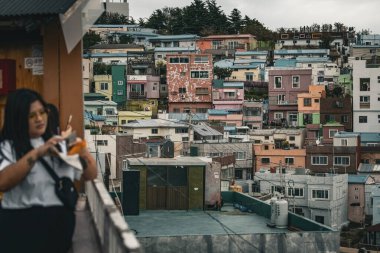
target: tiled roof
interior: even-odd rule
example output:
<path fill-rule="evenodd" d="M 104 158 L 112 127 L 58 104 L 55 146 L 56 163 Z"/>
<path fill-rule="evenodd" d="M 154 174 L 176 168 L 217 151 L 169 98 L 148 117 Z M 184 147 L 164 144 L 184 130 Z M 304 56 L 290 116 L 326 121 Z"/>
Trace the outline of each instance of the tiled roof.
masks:
<path fill-rule="evenodd" d="M 22 0 L 0 0 L 0 17 L 13 16 L 17 16 L 40 15 L 49 15 L 62 14 L 66 12 L 76 1 L 76 0 L 27 0 L 28 1 Z"/>

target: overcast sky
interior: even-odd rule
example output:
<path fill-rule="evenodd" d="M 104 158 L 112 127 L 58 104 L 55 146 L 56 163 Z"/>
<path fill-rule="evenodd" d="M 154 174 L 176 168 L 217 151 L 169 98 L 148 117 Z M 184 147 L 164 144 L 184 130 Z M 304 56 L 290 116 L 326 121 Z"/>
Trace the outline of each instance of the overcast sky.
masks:
<path fill-rule="evenodd" d="M 347 26 L 354 26 L 357 32 L 363 29 L 369 29 L 374 33 L 380 34 L 380 0 L 283 0 L 216 0 L 217 3 L 228 17 L 233 8 L 237 8 L 241 13 L 244 18 L 245 14 L 251 18 L 255 18 L 270 29 L 274 30 L 281 27 L 290 28 L 317 23 L 321 25 L 325 23 L 332 24 L 336 22 L 344 23 Z M 130 8 L 130 14 L 136 21 L 140 18 L 147 18 L 152 14 L 154 10 L 166 7 L 183 7 L 188 5 L 194 0 L 128 0 Z"/>

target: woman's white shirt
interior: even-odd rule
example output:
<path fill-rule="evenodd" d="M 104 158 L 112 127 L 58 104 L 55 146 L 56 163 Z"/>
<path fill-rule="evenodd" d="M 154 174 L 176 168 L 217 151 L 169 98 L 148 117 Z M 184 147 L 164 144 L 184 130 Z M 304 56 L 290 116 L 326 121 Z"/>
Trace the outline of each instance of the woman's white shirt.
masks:
<path fill-rule="evenodd" d="M 17 185 L 8 191 L 4 193 L 2 203 L 3 208 L 7 209 L 7 208 L 11 209 L 27 208 L 33 206 L 61 206 L 63 205 L 56 195 L 54 186 L 55 182 L 41 162 L 37 161 L 26 177 Z M 60 160 L 46 156 L 44 158 L 54 170 L 60 178 L 61 177 L 65 176 L 73 179 L 78 177 L 78 173 L 70 166 Z M 0 153 L 0 171 L 2 170 L 16 161 L 15 153 L 9 141 L 4 141 L 0 147 L 3 154 L 8 158 L 4 158 Z M 31 139 L 31 145 L 36 148 L 44 144 L 44 140 L 41 136 L 40 138 Z"/>

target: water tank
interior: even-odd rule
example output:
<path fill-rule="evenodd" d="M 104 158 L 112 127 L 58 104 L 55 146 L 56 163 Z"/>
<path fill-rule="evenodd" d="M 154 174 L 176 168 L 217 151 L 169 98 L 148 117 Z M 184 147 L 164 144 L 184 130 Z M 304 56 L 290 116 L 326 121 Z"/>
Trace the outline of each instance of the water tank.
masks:
<path fill-rule="evenodd" d="M 271 221 L 270 223 L 274 225 L 275 223 L 276 217 L 275 213 L 276 215 L 275 208 L 275 204 L 277 201 L 277 197 L 273 197 L 270 199 L 271 213 L 271 217 L 270 221 Z"/>
<path fill-rule="evenodd" d="M 286 228 L 288 224 L 288 203 L 287 201 L 283 199 L 279 199 L 274 203 L 275 215 L 275 221 L 274 223 L 277 228 Z"/>

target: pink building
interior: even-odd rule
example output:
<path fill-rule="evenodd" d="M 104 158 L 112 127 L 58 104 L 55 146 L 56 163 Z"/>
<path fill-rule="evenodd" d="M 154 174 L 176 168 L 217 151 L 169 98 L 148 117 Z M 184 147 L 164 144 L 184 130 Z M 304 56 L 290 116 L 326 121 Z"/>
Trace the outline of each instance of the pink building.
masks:
<path fill-rule="evenodd" d="M 252 50 L 256 48 L 257 41 L 255 36 L 250 34 L 236 34 L 234 35 L 212 35 L 202 38 L 197 41 L 197 47 L 203 52 L 210 52 L 210 50 L 226 50 L 247 51 Z"/>
<path fill-rule="evenodd" d="M 347 200 L 348 208 L 348 220 L 352 222 L 359 223 L 364 223 L 365 219 L 365 189 L 366 185 L 375 184 L 375 180 L 371 176 L 365 175 L 348 175 L 348 202 Z"/>
<path fill-rule="evenodd" d="M 297 122 L 298 107 L 297 102 L 297 95 L 301 93 L 308 93 L 312 78 L 312 69 L 301 69 L 293 68 L 289 69 L 283 68 L 273 68 L 268 70 L 269 78 L 268 88 L 269 104 L 269 121 L 273 123 L 287 123 L 287 125 L 292 125 L 292 122 Z"/>
<path fill-rule="evenodd" d="M 159 90 L 160 78 L 159 76 L 145 75 L 128 75 L 127 78 L 127 99 L 158 99 L 159 97 Z"/>
<path fill-rule="evenodd" d="M 167 55 L 167 74 L 168 98 L 168 106 L 169 112 L 180 113 L 184 112 L 186 113 L 190 112 L 195 113 L 206 113 L 208 109 L 212 109 L 212 96 L 213 63 L 211 55 L 203 54 L 181 54 L 177 55 Z"/>
<path fill-rule="evenodd" d="M 244 100 L 244 82 L 229 82 L 222 80 L 213 80 L 213 103 L 214 109 L 225 109 L 227 110 L 232 109 L 237 112 L 241 113 L 242 107 Z"/>

